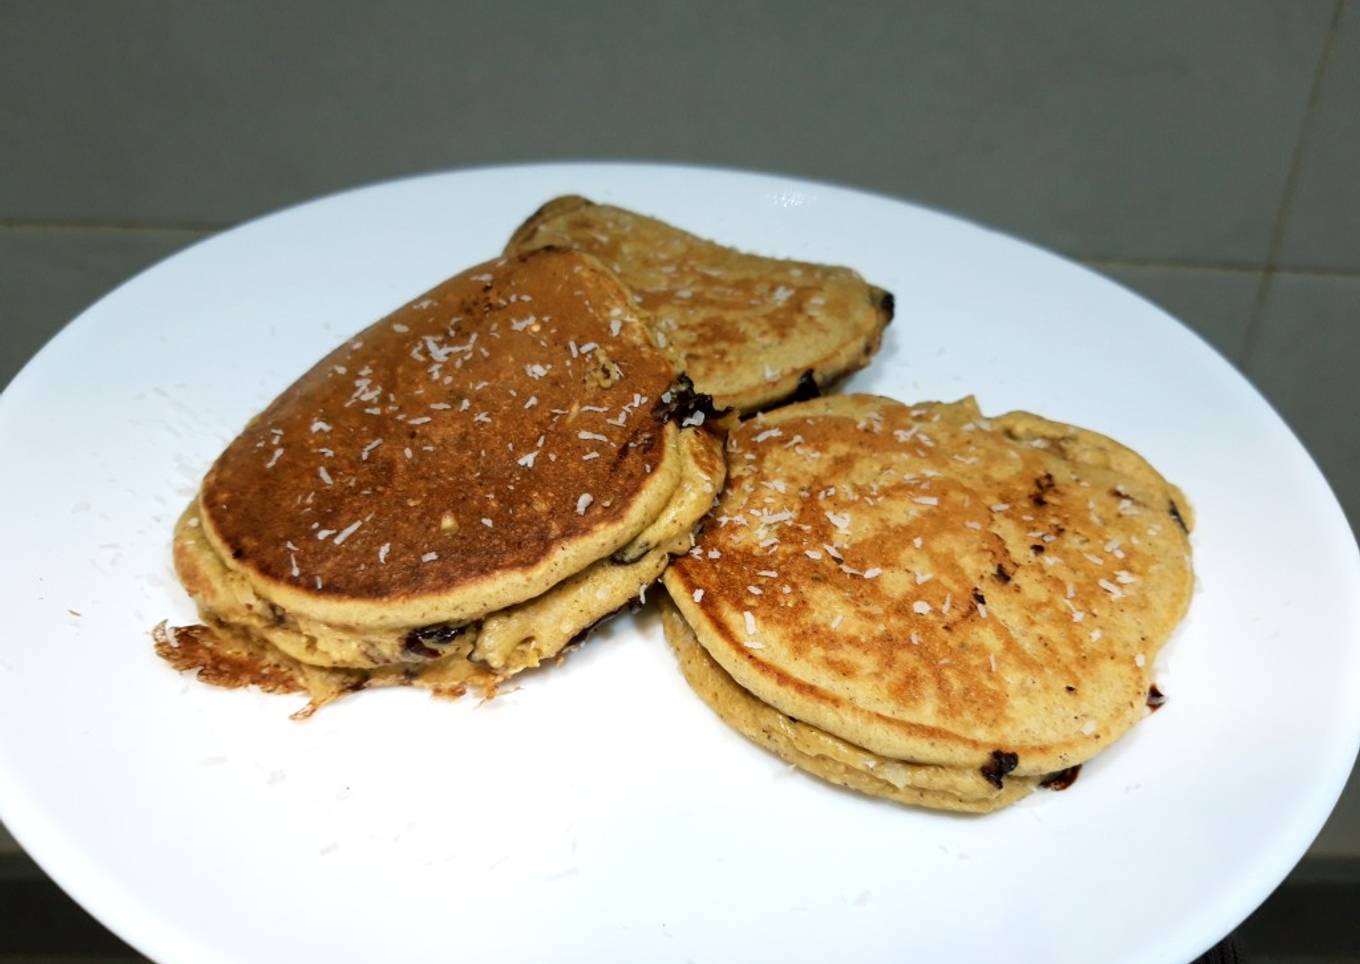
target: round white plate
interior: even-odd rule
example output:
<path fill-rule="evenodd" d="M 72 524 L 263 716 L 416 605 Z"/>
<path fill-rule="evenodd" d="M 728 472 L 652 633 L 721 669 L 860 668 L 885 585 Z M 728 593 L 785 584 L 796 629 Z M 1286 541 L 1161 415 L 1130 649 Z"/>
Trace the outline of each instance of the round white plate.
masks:
<path fill-rule="evenodd" d="M 205 240 L 123 285 L 65 328 L 0 396 L 0 609 L 0 818 L 57 882 L 114 931 L 155 960 L 183 962 L 506 960 L 819 961 L 852 954 L 857 960 L 1186 961 L 1223 936 L 1264 898 L 1303 854 L 1337 798 L 1360 738 L 1360 558 L 1338 505 L 1305 451 L 1255 391 L 1221 358 L 1163 312 L 1087 270 L 1013 239 L 911 205 L 833 187 L 761 175 L 676 167 L 588 164 L 473 170 L 383 184 L 308 203 Z M 513 228 L 545 199 L 567 191 L 625 205 L 748 250 L 849 265 L 897 295 L 897 317 L 876 360 L 846 386 L 910 401 L 976 395 L 988 414 L 1020 407 L 1099 430 L 1134 447 L 1187 492 L 1199 516 L 1193 544 L 1202 589 L 1160 661 L 1167 706 L 1087 767 L 1069 792 L 1044 792 L 992 817 L 958 818 L 869 800 L 801 775 L 732 733 L 685 687 L 651 613 L 618 620 L 566 661 L 490 703 L 437 701 L 411 689 L 360 693 L 299 724 L 287 718 L 300 699 L 208 688 L 176 674 L 154 656 L 148 632 L 157 621 L 192 622 L 195 613 L 170 571 L 170 527 L 212 459 L 244 422 L 339 340 L 450 274 L 497 253 Z"/>

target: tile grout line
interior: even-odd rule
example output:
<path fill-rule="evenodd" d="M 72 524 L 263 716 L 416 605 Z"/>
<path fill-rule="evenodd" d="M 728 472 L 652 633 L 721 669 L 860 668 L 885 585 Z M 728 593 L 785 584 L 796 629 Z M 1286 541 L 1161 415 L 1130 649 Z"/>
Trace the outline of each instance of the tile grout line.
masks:
<path fill-rule="evenodd" d="M 1281 268 L 1261 263 L 1184 260 L 1147 257 L 1091 256 L 1069 251 L 1060 253 L 1065 257 L 1092 268 L 1133 268 L 1138 269 L 1211 271 L 1227 273 L 1253 274 L 1269 270 L 1275 273 L 1339 279 L 1360 279 L 1360 270 L 1310 268 L 1305 266 Z M 56 234 L 90 233 L 112 235 L 181 235 L 198 238 L 229 229 L 232 224 L 194 223 L 166 224 L 24 220 L 0 218 L 0 234 L 7 232 L 34 232 Z"/>
<path fill-rule="evenodd" d="M 0 231 L 27 231 L 53 233 L 154 234 L 185 234 L 197 237 L 219 232 L 231 226 L 227 224 L 195 223 L 146 224 L 127 222 L 112 222 L 48 221 L 0 218 Z"/>
<path fill-rule="evenodd" d="M 1127 268 L 1178 271 L 1209 271 L 1230 274 L 1257 274 L 1267 269 L 1266 263 L 1228 263 L 1152 258 L 1112 257 L 1089 257 L 1067 252 L 1065 257 L 1094 268 Z M 1279 274 L 1292 274 L 1313 277 L 1349 279 L 1360 278 L 1360 270 L 1299 267 L 1281 267 L 1273 269 Z"/>
<path fill-rule="evenodd" d="M 1284 186 L 1272 228 L 1266 259 L 1248 317 L 1240 356 L 1243 370 L 1249 366 L 1257 344 L 1265 305 L 1278 264 L 1298 183 L 1304 150 L 1316 111 L 1328 65 L 1331 60 L 1346 0 L 1335 0 L 1331 17 L 1314 72 L 1297 138 L 1292 152 Z"/>

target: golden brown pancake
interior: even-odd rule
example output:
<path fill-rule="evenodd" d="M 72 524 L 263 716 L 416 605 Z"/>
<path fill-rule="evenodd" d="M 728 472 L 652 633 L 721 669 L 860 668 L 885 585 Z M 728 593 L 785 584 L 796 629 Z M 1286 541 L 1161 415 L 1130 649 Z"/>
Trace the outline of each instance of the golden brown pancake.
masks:
<path fill-rule="evenodd" d="M 1082 763 L 1121 735 L 1145 713 L 1153 658 L 1187 608 L 1192 586 L 1188 534 L 1192 518 L 1184 497 L 1137 454 L 1099 434 L 1020 412 L 986 420 L 972 400 L 909 407 L 888 399 L 860 395 L 827 398 L 783 408 L 743 423 L 728 439 L 729 480 L 712 520 L 692 553 L 678 560 L 663 577 L 672 598 L 708 653 L 743 689 L 774 709 L 876 755 L 910 763 L 977 771 L 997 785 L 1008 775 L 1042 776 Z"/>
<path fill-rule="evenodd" d="M 515 232 L 506 251 L 520 252 L 550 245 L 571 247 L 597 256 L 635 292 L 638 304 L 653 316 L 657 341 L 703 393 L 710 394 L 718 405 L 749 412 L 795 397 L 811 397 L 821 387 L 863 366 L 878 348 L 883 330 L 893 317 L 893 299 L 890 293 L 869 285 L 849 268 L 767 258 L 743 253 L 690 234 L 656 219 L 567 195 L 548 202 Z"/>
<path fill-rule="evenodd" d="M 210 626 L 314 667 L 423 678 L 438 688 L 477 678 L 502 678 L 560 651 L 575 634 L 632 597 L 661 572 L 670 551 L 682 551 L 722 481 L 721 443 L 677 417 L 673 373 L 624 287 L 593 259 L 570 251 L 547 249 L 482 264 L 448 280 L 349 340 L 306 373 L 248 425 L 215 463 L 176 531 L 176 568 Z"/>

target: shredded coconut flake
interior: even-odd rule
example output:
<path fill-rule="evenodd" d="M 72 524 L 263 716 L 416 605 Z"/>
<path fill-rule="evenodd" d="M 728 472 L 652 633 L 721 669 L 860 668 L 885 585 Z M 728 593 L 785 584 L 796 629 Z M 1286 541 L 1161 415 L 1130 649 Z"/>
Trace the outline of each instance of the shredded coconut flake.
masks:
<path fill-rule="evenodd" d="M 279 447 L 274 449 L 270 460 L 266 463 L 265 468 L 270 469 L 278 462 L 284 451 L 283 447 Z"/>
<path fill-rule="evenodd" d="M 693 591 L 692 596 L 694 602 L 697 603 L 701 602 L 704 595 L 704 591 L 702 588 L 698 588 Z"/>
<path fill-rule="evenodd" d="M 743 617 L 746 632 L 748 636 L 753 636 L 756 632 L 757 627 L 754 615 L 749 611 L 743 611 Z"/>
<path fill-rule="evenodd" d="M 366 461 L 373 450 L 382 445 L 384 440 L 382 438 L 378 438 L 367 444 L 361 451 L 361 460 Z"/>
<path fill-rule="evenodd" d="M 830 621 L 830 628 L 833 630 L 838 630 L 844 619 L 844 614 L 838 614 Z"/>
<path fill-rule="evenodd" d="M 325 485 L 329 486 L 333 484 L 333 481 L 328 471 L 323 465 L 318 468 L 318 475 Z"/>
<path fill-rule="evenodd" d="M 582 493 L 579 497 L 576 504 L 576 514 L 583 515 L 588 507 L 593 503 L 594 497 L 589 493 Z"/>
<path fill-rule="evenodd" d="M 776 438 L 782 436 L 782 431 L 778 428 L 771 428 L 761 432 L 754 437 L 754 442 L 759 443 L 771 438 Z"/>
<path fill-rule="evenodd" d="M 578 438 L 584 440 L 592 440 L 604 442 L 608 441 L 607 436 L 587 431 L 578 431 Z"/>
<path fill-rule="evenodd" d="M 385 543 L 379 548 L 378 557 L 380 564 L 385 564 L 390 550 L 390 543 Z"/>
<path fill-rule="evenodd" d="M 435 561 L 439 558 L 439 554 L 434 551 L 430 551 L 423 554 L 420 558 L 422 563 L 427 563 Z"/>
<path fill-rule="evenodd" d="M 762 595 L 763 591 L 758 587 L 754 585 L 748 585 L 747 590 L 750 594 L 758 596 Z"/>
<path fill-rule="evenodd" d="M 339 532 L 333 541 L 337 545 L 341 545 L 356 531 L 362 526 L 364 520 L 360 520 L 351 524 Z"/>
<path fill-rule="evenodd" d="M 932 608 L 929 603 L 923 600 L 918 600 L 913 603 L 912 608 L 915 613 L 922 615 L 927 615 L 932 612 Z"/>
<path fill-rule="evenodd" d="M 872 567 L 865 570 L 862 575 L 866 579 L 873 579 L 877 577 L 881 574 L 882 570 L 877 567 Z"/>
<path fill-rule="evenodd" d="M 332 426 L 329 424 L 321 420 L 316 420 L 310 425 L 310 430 L 312 433 L 323 432 L 327 432 L 331 431 Z"/>
<path fill-rule="evenodd" d="M 937 506 L 939 502 L 938 498 L 933 496 L 920 496 L 912 498 L 914 503 L 929 506 Z"/>

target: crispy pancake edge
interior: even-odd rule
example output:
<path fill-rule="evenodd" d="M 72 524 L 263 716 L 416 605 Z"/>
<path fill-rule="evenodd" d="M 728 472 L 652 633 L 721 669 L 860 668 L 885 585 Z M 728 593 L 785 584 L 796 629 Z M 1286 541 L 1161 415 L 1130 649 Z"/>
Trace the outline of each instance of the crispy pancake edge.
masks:
<path fill-rule="evenodd" d="M 782 713 L 745 690 L 708 654 L 669 597 L 659 602 L 664 633 L 687 683 L 711 710 L 734 730 L 781 759 L 825 781 L 871 796 L 931 809 L 980 814 L 992 812 L 1028 795 L 1036 787 L 1037 778 L 1011 777 L 999 789 L 986 782 L 976 770 L 915 765 L 877 755 Z M 894 771 L 899 778 L 896 782 L 884 778 L 884 771 Z"/>

